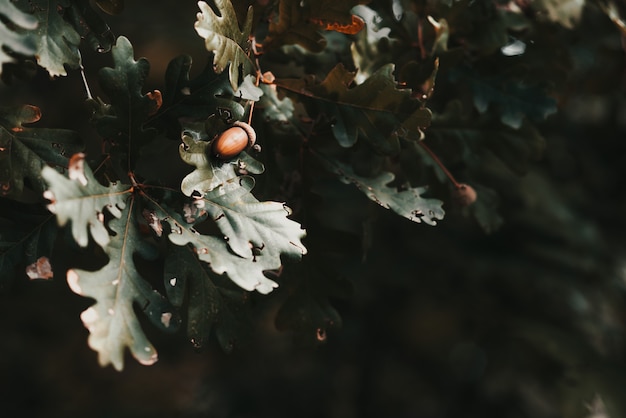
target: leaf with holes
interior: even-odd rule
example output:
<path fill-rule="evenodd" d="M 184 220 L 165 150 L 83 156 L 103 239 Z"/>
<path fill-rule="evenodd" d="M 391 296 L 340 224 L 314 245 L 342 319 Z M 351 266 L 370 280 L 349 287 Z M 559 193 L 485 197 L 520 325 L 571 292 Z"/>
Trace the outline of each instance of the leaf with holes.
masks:
<path fill-rule="evenodd" d="M 63 226 L 71 221 L 72 234 L 76 242 L 83 247 L 87 246 L 90 234 L 95 242 L 104 247 L 109 243 L 110 237 L 105 225 L 104 209 L 115 217 L 120 217 L 128 198 L 132 192 L 131 186 L 119 183 L 103 186 L 96 180 L 90 168 L 85 163 L 83 154 L 76 154 L 71 158 L 69 168 L 69 179 L 49 167 L 43 167 L 42 176 L 49 185 L 49 189 L 43 194 L 50 202 L 48 209 L 56 215 L 59 226 Z"/>
<path fill-rule="evenodd" d="M 37 19 L 31 15 L 23 12 L 17 8 L 10 0 L 0 0 L 0 15 L 9 20 L 7 25 L 4 21 L 0 21 L 0 75 L 2 72 L 2 67 L 4 63 L 8 63 L 14 60 L 9 51 L 23 55 L 33 55 L 35 52 L 35 40 L 29 31 L 36 29 L 37 25 Z M 21 28 L 23 32 L 18 32 L 13 28 Z"/>
<path fill-rule="evenodd" d="M 111 101 L 111 105 L 105 105 L 101 102 L 92 101 L 97 110 L 94 116 L 96 128 L 100 134 L 113 145 L 111 152 L 122 159 L 130 158 L 130 168 L 132 168 L 140 148 L 151 140 L 156 134 L 156 130 L 143 128 L 149 116 L 155 114 L 161 105 L 161 93 L 157 90 L 146 94 L 142 93 L 143 85 L 148 74 L 150 65 L 144 57 L 135 61 L 133 48 L 129 40 L 124 37 L 119 37 L 111 52 L 115 66 L 102 68 L 99 72 L 99 77 L 102 88 Z"/>
<path fill-rule="evenodd" d="M 249 45 L 249 37 L 252 26 L 253 16 L 251 6 L 248 10 L 243 27 L 240 29 L 235 11 L 230 1 L 226 0 L 214 0 L 219 12 L 219 17 L 208 4 L 202 1 L 198 2 L 199 11 L 194 27 L 199 36 L 205 39 L 205 48 L 215 54 L 213 64 L 215 71 L 219 74 L 229 66 L 229 77 L 232 88 L 236 91 L 241 81 L 239 74 L 240 67 L 242 67 L 244 76 L 254 73 L 254 65 L 248 55 Z"/>
<path fill-rule="evenodd" d="M 237 287 L 225 277 L 215 274 L 211 269 L 208 264 L 200 260 L 191 246 L 181 246 L 172 245 L 168 252 L 165 262 L 165 286 L 168 298 L 176 307 L 182 307 L 185 300 L 188 296 L 187 311 L 187 334 L 195 348 L 203 347 L 208 341 L 213 330 L 223 350 L 230 351 L 236 343 L 246 339 L 249 334 L 249 322 L 246 315 L 246 292 Z"/>
<path fill-rule="evenodd" d="M 353 184 L 371 200 L 383 207 L 389 209 L 414 222 L 422 222 L 432 225 L 436 225 L 437 221 L 443 219 L 445 213 L 442 207 L 443 202 L 437 199 L 421 197 L 426 191 L 425 187 L 408 188 L 402 191 L 387 185 L 394 180 L 394 173 L 384 172 L 373 178 L 368 178 L 357 175 L 349 166 L 326 157 L 321 157 L 324 164 L 332 171 L 337 174 L 342 181 L 347 184 Z"/>
<path fill-rule="evenodd" d="M 17 0 L 14 4 L 23 11 L 32 13 L 38 22 L 37 28 L 34 30 L 36 47 L 35 56 L 38 64 L 47 70 L 51 77 L 68 75 L 65 66 L 75 69 L 79 67 L 80 61 L 79 45 L 81 38 L 76 30 L 63 16 L 71 5 L 70 0 Z"/>
<path fill-rule="evenodd" d="M 232 281 L 245 290 L 256 290 L 262 293 L 269 293 L 278 284 L 264 276 L 263 272 L 280 268 L 282 264 L 281 257 L 299 259 L 307 252 L 301 241 L 305 234 L 298 223 L 287 218 L 290 212 L 284 204 L 276 202 L 260 202 L 250 192 L 254 184 L 252 177 L 243 176 L 233 178 L 215 187 L 203 196 L 195 198 L 186 205 L 187 208 L 199 208 L 202 213 L 210 216 L 223 235 L 219 237 L 201 234 L 196 231 L 196 225 L 201 222 L 200 218 L 192 217 L 185 220 L 175 211 L 154 202 L 154 217 L 170 225 L 169 240 L 175 244 L 182 246 L 189 244 L 194 247 L 199 259 L 210 264 L 212 270 L 218 274 L 227 274 Z"/>
<path fill-rule="evenodd" d="M 24 191 L 26 185 L 37 193 L 44 192 L 46 185 L 40 174 L 43 167 L 50 165 L 60 167 L 67 167 L 68 161 L 66 156 L 82 150 L 82 144 L 76 132 L 62 129 L 34 128 L 26 127 L 22 124 L 34 123 L 40 119 L 41 113 L 39 108 L 29 105 L 18 107 L 0 108 L 0 194 L 18 198 Z"/>
<path fill-rule="evenodd" d="M 234 162 L 227 162 L 223 163 L 211 158 L 211 142 L 195 138 L 201 135 L 197 132 L 187 131 L 182 138 L 182 142 L 179 148 L 179 152 L 181 159 L 186 163 L 197 168 L 187 175 L 181 182 L 181 190 L 187 196 L 195 194 L 200 196 L 229 180 L 237 177 L 236 168 L 244 167 L 248 173 L 259 174 L 263 172 L 264 168 L 262 164 L 243 151 Z"/>
<path fill-rule="evenodd" d="M 399 150 L 398 138 L 393 133 L 402 126 L 404 121 L 409 121 L 402 129 L 416 131 L 430 124 L 430 110 L 421 107 L 419 100 L 412 99 L 410 89 L 401 90 L 396 87 L 396 82 L 393 76 L 394 65 L 390 64 L 383 66 L 361 84 L 351 88 L 355 75 L 339 63 L 321 83 L 313 79 L 300 79 L 280 80 L 276 82 L 277 86 L 287 90 L 293 98 L 300 97 L 312 114 L 322 113 L 331 119 L 333 133 L 341 146 L 352 147 L 360 137 L 369 142 L 377 151 L 386 154 L 396 154 Z"/>
<path fill-rule="evenodd" d="M 154 290 L 138 271 L 134 258 L 136 254 L 148 259 L 153 258 L 154 253 L 151 246 L 143 238 L 137 226 L 135 213 L 137 203 L 133 197 L 118 216 L 110 222 L 109 226 L 115 234 L 105 249 L 109 262 L 98 271 L 89 271 L 74 269 L 68 271 L 67 280 L 70 287 L 77 294 L 95 299 L 96 303 L 81 313 L 81 320 L 90 333 L 88 340 L 89 346 L 98 353 L 100 365 L 105 366 L 111 363 L 115 369 L 122 370 L 124 365 L 124 351 L 127 346 L 133 355 L 141 364 L 150 365 L 157 361 L 158 357 L 154 347 L 147 338 L 135 313 L 135 305 L 160 329 L 166 331 L 175 331 L 179 322 L 178 315 L 164 297 Z"/>
<path fill-rule="evenodd" d="M 224 235 L 228 237 L 228 246 L 237 254 L 242 257 L 253 259 L 257 257 L 257 252 L 264 256 L 280 260 L 281 255 L 298 259 L 305 254 L 306 250 L 300 240 L 306 235 L 298 223 L 286 218 L 292 211 L 282 203 L 276 202 L 260 202 L 252 195 L 251 191 L 254 185 L 254 178 L 247 176 L 242 176 L 224 183 L 204 195 L 198 202 L 204 202 L 204 208 L 213 219 Z"/>

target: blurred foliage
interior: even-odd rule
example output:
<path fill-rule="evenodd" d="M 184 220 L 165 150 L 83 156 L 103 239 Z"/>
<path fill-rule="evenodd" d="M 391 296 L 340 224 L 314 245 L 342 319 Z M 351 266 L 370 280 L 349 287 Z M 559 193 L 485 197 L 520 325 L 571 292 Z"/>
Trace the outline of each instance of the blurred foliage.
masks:
<path fill-rule="evenodd" d="M 2 59 L 4 85 L 0 85 L 2 140 L 21 154 L 0 155 L 0 176 L 12 188 L 0 199 L 0 308 L 4 333 L 0 343 L 3 411 L 10 416 L 72 416 L 357 417 L 626 417 L 624 338 L 626 248 L 623 241 L 626 175 L 625 27 L 623 3 L 609 0 L 391 0 L 316 2 L 245 0 L 207 2 L 200 11 L 215 20 L 228 14 L 228 25 L 239 37 L 228 53 L 203 41 L 193 27 L 197 4 L 95 2 L 109 17 L 81 1 L 23 3 L 59 3 L 59 15 L 47 23 L 21 2 L 0 1 L 1 24 L 21 37 L 1 42 L 10 59 Z M 167 308 L 150 311 L 150 304 L 128 305 L 146 338 L 158 349 L 160 361 L 148 369 L 128 361 L 122 374 L 98 367 L 76 315 L 93 303 L 69 292 L 64 271 L 97 272 L 116 258 L 108 252 L 125 239 L 141 242 L 142 256 L 125 253 L 139 283 L 148 284 L 150 297 L 169 301 Z M 56 228 L 44 209 L 40 172 L 8 169 L 42 161 L 61 167 L 78 148 L 73 131 L 84 139 L 88 163 L 102 185 L 118 179 L 142 190 L 117 209 L 134 218 L 132 235 L 121 235 L 121 222 L 115 213 L 103 212 L 113 247 L 71 239 L 71 231 Z M 298 263 L 274 263 L 264 279 L 279 286 L 268 295 L 251 292 L 214 264 L 238 265 L 250 228 L 231 246 L 221 238 L 234 223 L 227 219 L 231 210 L 257 221 L 250 201 L 286 202 L 307 234 L 303 242 L 309 253 Z M 230 163 L 216 163 L 207 154 L 212 138 L 235 120 L 247 121 L 250 113 L 258 144 Z M 30 18 L 5 10 L 5 3 L 48 25 L 47 42 L 66 32 L 68 53 L 54 55 L 56 67 L 33 70 L 31 48 L 40 44 Z M 26 280 L 25 268 L 43 256 L 50 258 L 55 280 L 42 282 Z M 408 205 L 438 214 L 443 209 L 434 228 L 397 215 Z M 455 186 L 446 172 L 477 190 L 477 201 L 467 206 L 455 201 Z M 230 256 L 211 263 L 192 242 L 203 240 Z M 104 26 L 129 39 L 112 59 Z M 42 109 L 37 128 L 21 126 L 39 119 L 11 116 L 36 106 Z M 323 29 L 351 25 L 356 14 L 366 26 L 357 34 Z M 263 95 L 243 93 L 246 76 L 258 77 Z M 66 146 L 48 150 L 25 141 L 27 134 Z M 215 211 L 213 224 L 192 192 L 198 189 Z M 166 323 L 177 324 L 178 314 L 183 325 L 173 336 L 156 332 Z M 180 190 L 181 181 L 191 175 L 189 199 Z M 81 59 L 90 90 L 86 92 L 76 61 Z M 235 56 L 218 69 L 213 64 L 231 53 Z M 215 185 L 233 185 L 224 198 Z M 248 50 L 246 31 L 255 34 Z M 192 69 L 191 56 L 203 64 Z"/>

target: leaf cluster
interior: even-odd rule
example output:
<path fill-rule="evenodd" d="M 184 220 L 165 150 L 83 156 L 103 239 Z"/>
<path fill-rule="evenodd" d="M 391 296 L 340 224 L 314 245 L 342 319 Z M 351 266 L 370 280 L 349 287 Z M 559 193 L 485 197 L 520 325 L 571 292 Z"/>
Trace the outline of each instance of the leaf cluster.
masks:
<path fill-rule="evenodd" d="M 113 65 L 98 70 L 98 96 L 93 98 L 86 80 L 92 136 L 83 141 L 75 131 L 30 126 L 41 118 L 40 108 L 30 105 L 0 107 L 0 287 L 8 287 L 10 270 L 27 265 L 32 270 L 49 259 L 60 227 L 65 229 L 78 252 L 94 260 L 90 268 L 74 266 L 64 273 L 72 291 L 96 301 L 80 315 L 101 364 L 123 369 L 126 348 L 141 364 L 152 364 L 159 358 L 147 327 L 175 333 L 182 327 L 196 349 L 209 344 L 212 334 L 227 352 L 249 337 L 254 299 L 277 290 L 275 325 L 305 343 L 320 343 L 343 322 L 332 300 L 349 297 L 350 287 L 343 279 L 347 259 L 366 262 L 378 246 L 372 238 L 391 215 L 417 242 L 429 227 L 452 221 L 493 234 L 508 223 L 512 205 L 526 200 L 529 184 L 526 175 L 544 151 L 545 141 L 538 127 L 558 110 L 556 86 L 530 40 L 551 24 L 572 28 L 581 13 L 562 14 L 548 0 L 527 7 L 483 1 L 280 1 L 271 3 L 219 0 L 199 3 L 194 28 L 205 47 L 207 65 L 194 75 L 191 56 L 181 55 L 169 61 L 161 89 L 147 88 L 151 62 L 137 57 L 130 39 L 112 35 L 103 17 L 85 0 L 28 1 L 0 0 L 1 64 L 21 65 L 32 59 L 52 77 L 69 75 L 84 66 L 80 53 L 83 43 L 97 52 L 110 55 Z M 246 144 L 235 158 L 223 160 L 216 156 L 217 138 L 229 129 L 239 129 L 234 122 L 248 122 L 256 131 L 256 144 Z M 468 183 L 477 193 L 477 201 L 461 204 L 453 198 L 461 183 Z M 122 12 L 121 2 L 96 1 L 101 10 L 114 14 Z M 547 10 L 547 23 L 530 18 L 534 9 Z M 393 239 L 390 247 L 403 245 Z"/>

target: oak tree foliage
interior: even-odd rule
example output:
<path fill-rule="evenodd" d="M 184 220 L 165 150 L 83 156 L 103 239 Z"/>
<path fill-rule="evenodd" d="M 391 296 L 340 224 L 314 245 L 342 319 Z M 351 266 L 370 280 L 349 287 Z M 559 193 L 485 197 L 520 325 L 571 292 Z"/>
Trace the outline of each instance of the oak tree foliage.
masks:
<path fill-rule="evenodd" d="M 205 50 L 204 57 L 169 56 L 163 79 L 156 88 L 150 77 L 151 57 L 138 57 L 133 39 L 112 32 L 106 20 L 125 12 L 122 1 L 52 0 L 0 0 L 0 64 L 6 89 L 29 80 L 37 70 L 55 84 L 59 77 L 75 78 L 84 87 L 85 107 L 89 128 L 79 131 L 44 124 L 48 110 L 30 103 L 0 103 L 0 290 L 9 294 L 16 279 L 64 277 L 72 291 L 92 301 L 79 316 L 89 333 L 88 345 L 97 352 L 100 364 L 123 370 L 128 352 L 142 365 L 157 362 L 159 345 L 151 336 L 160 331 L 184 335 L 196 349 L 217 343 L 228 353 L 247 341 L 253 331 L 255 302 L 276 297 L 275 325 L 304 345 L 324 343 L 344 322 L 334 301 L 352 297 L 348 266 L 375 259 L 390 269 L 410 250 L 447 266 L 437 233 L 448 222 L 447 236 L 474 228 L 486 237 L 512 225 L 531 225 L 547 239 L 520 249 L 545 262 L 575 268 L 599 248 L 591 227 L 583 239 L 572 231 L 585 222 L 557 199 L 558 192 L 532 170 L 547 149 L 544 131 L 571 94 L 561 53 L 575 55 L 577 47 L 552 53 L 556 32 L 568 34 L 584 23 L 585 9 L 602 16 L 615 29 L 614 47 L 626 36 L 620 8 L 609 1 L 542 0 L 537 2 L 489 0 L 279 0 L 273 1 L 221 0 L 199 1 L 195 24 L 188 29 Z M 476 262 L 480 271 L 499 270 L 500 263 L 453 246 L 449 251 L 464 263 Z M 218 158 L 218 140 L 225 131 L 238 133 L 238 154 L 232 158 Z M 530 324 L 519 322 L 518 337 L 542 350 L 545 337 Z M 66 247 L 88 261 L 57 270 L 54 252 Z M 395 222 L 397 235 L 411 236 L 403 242 L 391 230 L 388 244 L 379 245 L 373 237 L 384 222 Z M 476 191 L 476 201 L 461 203 L 453 198 L 463 182 Z M 85 57 L 98 54 L 109 60 L 99 68 Z M 256 132 L 254 140 L 240 125 L 247 122 Z M 592 65 L 579 50 L 578 67 Z"/>

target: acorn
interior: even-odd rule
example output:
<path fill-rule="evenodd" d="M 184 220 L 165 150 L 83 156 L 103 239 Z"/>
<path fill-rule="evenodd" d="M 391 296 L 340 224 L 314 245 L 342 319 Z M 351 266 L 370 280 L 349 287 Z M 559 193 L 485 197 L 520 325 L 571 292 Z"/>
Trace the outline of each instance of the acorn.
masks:
<path fill-rule="evenodd" d="M 466 184 L 459 184 L 457 188 L 452 192 L 453 199 L 462 207 L 466 207 L 474 203 L 477 198 L 477 194 L 473 187 Z"/>
<path fill-rule="evenodd" d="M 233 123 L 233 126 L 227 129 L 214 139 L 211 146 L 212 154 L 217 158 L 223 160 L 228 160 L 233 158 L 246 149 L 254 145 L 256 138 L 256 134 L 253 128 L 249 124 L 238 121 Z"/>

